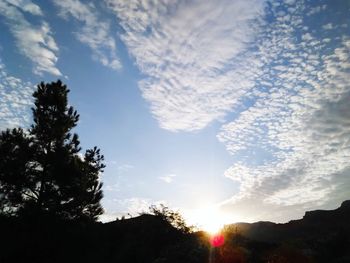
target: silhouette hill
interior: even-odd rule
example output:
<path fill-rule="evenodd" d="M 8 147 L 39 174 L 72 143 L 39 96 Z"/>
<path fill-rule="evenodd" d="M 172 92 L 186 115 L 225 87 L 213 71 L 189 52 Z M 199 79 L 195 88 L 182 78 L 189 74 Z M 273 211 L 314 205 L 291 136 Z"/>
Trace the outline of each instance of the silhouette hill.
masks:
<path fill-rule="evenodd" d="M 174 263 L 184 262 L 188 263 L 203 262 L 221 263 L 230 262 L 280 262 L 350 262 L 350 226 L 350 201 L 345 201 L 338 209 L 327 211 L 318 210 L 306 213 L 302 219 L 291 221 L 285 224 L 277 224 L 269 222 L 245 223 L 239 223 L 226 226 L 222 232 L 226 242 L 220 247 L 212 248 L 209 241 L 209 235 L 204 232 L 185 232 L 173 226 L 171 222 L 160 215 L 145 214 L 129 219 L 120 219 L 109 223 L 70 221 L 42 217 L 40 221 L 36 220 L 31 221 L 12 217 L 0 216 L 0 230 L 2 238 L 2 243 L 0 247 L 0 262 L 126 262 L 159 263 L 163 262 Z"/>
<path fill-rule="evenodd" d="M 315 210 L 306 212 L 303 218 L 298 220 L 293 220 L 284 224 L 278 224 L 270 222 L 258 222 L 250 224 L 248 223 L 238 223 L 226 226 L 227 231 L 236 231 L 248 238 L 259 241 L 268 242 L 282 242 L 291 239 L 312 239 L 321 238 L 327 234 L 332 233 L 342 233 L 350 235 L 350 200 L 343 202 L 340 207 L 334 210 Z"/>
<path fill-rule="evenodd" d="M 276 251 L 271 250 L 271 254 L 285 253 L 289 259 L 281 259 L 274 261 L 270 259 L 270 262 L 299 262 L 297 261 L 290 261 L 291 256 L 287 253 L 299 253 L 305 256 L 303 262 L 350 262 L 350 200 L 343 202 L 340 207 L 334 210 L 318 210 L 306 212 L 303 218 L 298 220 L 293 220 L 284 224 L 278 224 L 270 222 L 258 222 L 250 224 L 246 223 L 236 223 L 225 227 L 225 232 L 243 237 L 248 240 L 271 245 Z"/>

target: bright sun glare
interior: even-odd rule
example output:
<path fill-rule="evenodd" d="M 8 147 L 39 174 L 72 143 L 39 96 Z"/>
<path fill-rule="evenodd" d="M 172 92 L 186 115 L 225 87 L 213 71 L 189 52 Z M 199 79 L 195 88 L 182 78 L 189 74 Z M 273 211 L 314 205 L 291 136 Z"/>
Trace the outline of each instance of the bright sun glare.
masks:
<path fill-rule="evenodd" d="M 189 213 L 188 221 L 192 224 L 196 225 L 200 230 L 203 230 L 207 232 L 212 235 L 213 235 L 219 232 L 223 227 L 226 224 L 234 223 L 232 218 L 218 209 L 218 208 L 213 206 L 211 207 L 207 207 L 195 210 Z"/>

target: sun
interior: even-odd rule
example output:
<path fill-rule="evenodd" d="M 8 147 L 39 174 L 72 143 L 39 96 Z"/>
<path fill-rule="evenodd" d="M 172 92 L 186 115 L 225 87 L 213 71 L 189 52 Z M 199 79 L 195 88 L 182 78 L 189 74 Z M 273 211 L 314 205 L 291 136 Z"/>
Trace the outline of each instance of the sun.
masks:
<path fill-rule="evenodd" d="M 223 222 L 222 221 L 218 216 L 212 215 L 207 214 L 208 217 L 200 220 L 199 218 L 199 220 L 203 222 L 199 222 L 199 227 L 203 230 L 207 232 L 212 235 L 216 234 L 217 233 L 223 228 L 225 223 Z"/>
<path fill-rule="evenodd" d="M 192 210 L 189 214 L 188 219 L 187 221 L 195 225 L 201 230 L 205 231 L 211 235 L 215 235 L 216 234 L 227 224 L 233 223 L 231 217 L 223 212 L 216 206 L 207 206 L 209 207 L 198 208 L 200 209 Z"/>

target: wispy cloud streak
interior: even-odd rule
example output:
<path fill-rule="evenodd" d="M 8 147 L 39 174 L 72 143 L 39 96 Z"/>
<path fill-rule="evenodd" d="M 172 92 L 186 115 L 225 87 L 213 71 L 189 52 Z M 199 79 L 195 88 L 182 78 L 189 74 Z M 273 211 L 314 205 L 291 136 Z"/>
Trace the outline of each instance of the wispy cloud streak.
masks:
<path fill-rule="evenodd" d="M 61 16 L 65 18 L 71 17 L 80 22 L 81 25 L 75 34 L 76 38 L 82 43 L 87 45 L 93 52 L 93 59 L 101 63 L 101 64 L 114 70 L 119 70 L 122 66 L 116 52 L 116 42 L 112 35 L 110 28 L 110 24 L 105 20 L 100 18 L 102 16 L 92 2 L 88 3 L 77 0 L 54 0 L 55 5 L 59 8 Z"/>

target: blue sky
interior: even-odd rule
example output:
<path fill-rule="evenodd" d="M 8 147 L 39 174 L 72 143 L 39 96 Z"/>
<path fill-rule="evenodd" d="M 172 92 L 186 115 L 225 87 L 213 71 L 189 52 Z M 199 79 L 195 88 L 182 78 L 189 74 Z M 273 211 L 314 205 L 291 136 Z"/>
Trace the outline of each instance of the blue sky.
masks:
<path fill-rule="evenodd" d="M 126 213 L 135 214 L 154 204 L 162 202 L 181 211 L 192 223 L 198 223 L 199 214 L 215 211 L 228 222 L 266 220 L 282 222 L 301 217 L 306 210 L 322 208 L 331 209 L 350 197 L 350 102 L 350 2 L 346 0 L 313 1 L 303 0 L 274 1 L 270 0 L 222 0 L 210 1 L 188 0 L 115 0 L 93 1 L 65 0 L 5 0 L 0 2 L 0 129 L 29 125 L 31 120 L 31 94 L 40 81 L 50 82 L 59 78 L 70 87 L 70 103 L 80 112 L 81 120 L 76 130 L 85 149 L 97 145 L 105 155 L 107 167 L 103 176 L 105 213 L 101 219 L 109 220 Z"/>

